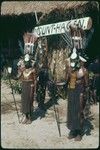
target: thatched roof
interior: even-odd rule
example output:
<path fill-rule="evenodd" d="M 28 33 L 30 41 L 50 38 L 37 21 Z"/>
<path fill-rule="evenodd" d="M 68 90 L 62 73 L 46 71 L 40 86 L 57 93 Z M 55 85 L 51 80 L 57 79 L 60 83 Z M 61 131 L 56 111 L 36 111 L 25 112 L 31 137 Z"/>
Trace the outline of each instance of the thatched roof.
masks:
<path fill-rule="evenodd" d="M 23 14 L 27 13 L 36 12 L 34 11 L 39 12 L 47 13 L 49 12 L 55 8 L 59 8 L 62 7 L 63 9 L 68 8 L 66 9 L 73 8 L 78 8 L 76 7 L 81 6 L 89 2 L 87 1 L 7 1 L 5 2 L 6 1 L 2 2 L 1 7 L 1 15 L 13 15 L 11 14 L 19 15 L 23 13 Z"/>

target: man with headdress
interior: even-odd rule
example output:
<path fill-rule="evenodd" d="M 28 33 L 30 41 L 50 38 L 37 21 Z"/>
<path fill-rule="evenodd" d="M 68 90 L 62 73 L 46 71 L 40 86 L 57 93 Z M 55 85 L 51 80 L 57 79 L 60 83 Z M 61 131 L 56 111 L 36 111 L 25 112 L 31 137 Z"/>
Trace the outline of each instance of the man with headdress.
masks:
<path fill-rule="evenodd" d="M 33 98 L 36 91 L 36 71 L 34 67 L 32 67 L 32 63 L 30 59 L 30 57 L 27 53 L 24 57 L 24 60 L 22 62 L 24 63 L 22 63 L 23 65 L 23 68 L 21 68 L 22 66 L 20 66 L 20 72 L 19 78 L 21 79 L 22 83 L 22 92 L 21 99 L 22 105 L 21 109 L 22 113 L 26 116 L 25 117 L 24 121 L 21 122 L 24 124 L 30 124 L 32 121 L 32 113 L 33 109 L 32 111 L 33 105 Z"/>
<path fill-rule="evenodd" d="M 83 63 L 87 61 L 81 56 L 78 56 L 77 52 L 76 54 L 76 47 L 75 49 L 74 47 L 73 52 L 70 57 L 70 63 L 69 70 L 68 70 L 66 78 L 68 82 L 68 103 L 67 122 L 67 126 L 70 131 L 68 138 L 70 139 L 75 138 L 75 141 L 80 141 L 82 138 L 82 132 L 83 116 L 84 118 L 83 111 L 85 106 L 84 101 L 84 91 L 85 89 L 88 85 L 88 73 L 86 69 L 83 64 Z"/>

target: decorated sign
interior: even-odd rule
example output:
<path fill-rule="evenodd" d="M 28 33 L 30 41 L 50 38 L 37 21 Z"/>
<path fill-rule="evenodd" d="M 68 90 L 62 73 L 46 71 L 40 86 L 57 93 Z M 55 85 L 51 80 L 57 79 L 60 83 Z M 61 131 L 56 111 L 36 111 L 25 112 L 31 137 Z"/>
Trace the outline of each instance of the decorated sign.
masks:
<path fill-rule="evenodd" d="M 69 31 L 70 24 L 72 26 L 73 26 L 77 24 L 80 28 L 84 30 L 88 30 L 90 29 L 92 25 L 92 21 L 90 17 L 86 17 L 84 18 L 76 19 L 63 22 L 56 23 L 40 26 L 38 26 L 34 28 L 33 33 L 34 33 L 38 35 L 38 37 L 46 36 L 50 35 L 59 34 L 65 33 L 65 31 Z"/>

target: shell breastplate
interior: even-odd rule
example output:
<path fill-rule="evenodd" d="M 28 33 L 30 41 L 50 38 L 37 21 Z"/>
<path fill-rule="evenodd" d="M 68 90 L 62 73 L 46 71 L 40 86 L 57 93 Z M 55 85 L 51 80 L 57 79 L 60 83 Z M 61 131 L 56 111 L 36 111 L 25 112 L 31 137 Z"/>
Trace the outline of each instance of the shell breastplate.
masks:
<path fill-rule="evenodd" d="M 29 79 L 30 75 L 31 75 L 32 71 L 27 71 L 29 72 L 24 71 L 23 74 L 24 79 Z"/>

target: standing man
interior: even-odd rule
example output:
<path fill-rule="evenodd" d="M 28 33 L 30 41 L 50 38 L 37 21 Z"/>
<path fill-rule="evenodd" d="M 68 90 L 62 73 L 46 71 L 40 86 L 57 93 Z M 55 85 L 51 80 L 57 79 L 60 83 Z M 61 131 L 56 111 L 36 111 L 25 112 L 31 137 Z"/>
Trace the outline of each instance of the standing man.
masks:
<path fill-rule="evenodd" d="M 21 79 L 22 83 L 22 87 L 21 102 L 21 110 L 22 112 L 25 116 L 25 118 L 23 122 L 21 123 L 26 124 L 30 124 L 32 121 L 33 101 L 34 95 L 36 92 L 36 73 L 35 68 L 33 68 L 31 63 L 30 56 L 27 54 L 26 53 L 23 63 L 24 61 L 24 67 L 22 68 L 20 68 L 20 73 L 19 78 Z"/>
<path fill-rule="evenodd" d="M 39 78 L 37 86 L 37 95 L 38 107 L 43 110 L 45 110 L 45 105 L 44 104 L 46 92 L 46 89 L 49 78 L 48 68 L 48 64 L 45 62 L 43 62 L 43 63 L 38 74 L 38 78 Z"/>
<path fill-rule="evenodd" d="M 93 96 L 94 104 L 97 104 L 98 99 L 99 101 L 100 95 L 100 62 L 98 56 L 94 61 L 94 62 L 91 66 L 91 73 L 92 71 L 94 75 L 93 78 Z"/>
<path fill-rule="evenodd" d="M 75 138 L 75 141 L 80 141 L 82 138 L 82 126 L 83 120 L 84 114 L 83 116 L 84 104 L 84 96 L 85 88 L 87 88 L 88 84 L 88 73 L 86 69 L 84 68 L 83 63 L 83 62 L 87 62 L 86 61 L 83 57 L 78 57 L 75 53 L 71 55 L 71 60 L 68 72 L 66 78 L 68 82 L 68 100 L 67 117 L 67 126 L 70 131 L 68 138 L 69 139 Z M 79 58 L 79 62 L 77 61 L 78 59 Z"/>

